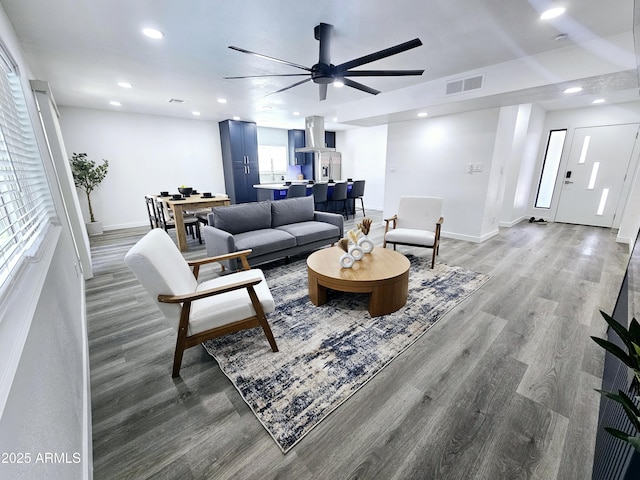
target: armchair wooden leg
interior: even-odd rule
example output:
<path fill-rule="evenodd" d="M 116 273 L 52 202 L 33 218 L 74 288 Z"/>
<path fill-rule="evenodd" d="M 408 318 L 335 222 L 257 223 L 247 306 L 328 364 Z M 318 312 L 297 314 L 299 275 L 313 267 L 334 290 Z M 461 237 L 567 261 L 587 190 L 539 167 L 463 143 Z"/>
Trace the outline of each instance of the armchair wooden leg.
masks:
<path fill-rule="evenodd" d="M 253 287 L 249 286 L 247 289 L 250 297 L 259 322 L 268 341 L 271 347 L 273 352 L 278 352 L 278 348 L 276 342 L 266 318 L 266 316 L 255 291 Z"/>
<path fill-rule="evenodd" d="M 188 330 L 188 322 L 190 311 L 190 302 L 185 302 L 182 308 L 177 338 L 173 364 L 172 377 L 178 377 L 179 375 L 181 364 L 185 347 Z"/>

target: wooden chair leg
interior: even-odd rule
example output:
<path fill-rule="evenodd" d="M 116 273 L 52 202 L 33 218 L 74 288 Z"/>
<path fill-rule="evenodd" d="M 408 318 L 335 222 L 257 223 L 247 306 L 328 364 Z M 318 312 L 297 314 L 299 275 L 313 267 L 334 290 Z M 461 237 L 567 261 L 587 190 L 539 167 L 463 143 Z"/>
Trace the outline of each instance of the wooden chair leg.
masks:
<path fill-rule="evenodd" d="M 190 302 L 186 302 L 183 306 L 181 311 L 181 315 L 178 332 L 172 372 L 172 377 L 178 377 L 180 370 L 182 360 L 187 336 L 188 322 L 190 311 Z"/>
<path fill-rule="evenodd" d="M 266 318 L 264 311 L 255 291 L 253 287 L 249 286 L 247 289 L 256 313 L 258 320 L 269 343 L 271 347 L 273 352 L 278 352 L 278 348 L 276 342 Z"/>

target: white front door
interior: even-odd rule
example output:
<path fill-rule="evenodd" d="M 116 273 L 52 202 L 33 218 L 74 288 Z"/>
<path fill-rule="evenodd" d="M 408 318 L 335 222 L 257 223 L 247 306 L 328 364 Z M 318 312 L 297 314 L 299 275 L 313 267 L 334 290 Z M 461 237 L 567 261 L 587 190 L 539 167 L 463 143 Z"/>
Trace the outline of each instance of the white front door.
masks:
<path fill-rule="evenodd" d="M 631 180 L 631 172 L 628 172 L 639 128 L 639 124 L 628 124 L 582 128 L 576 128 L 563 180 L 561 193 L 555 221 L 559 222 L 606 227 L 612 227 L 616 215 L 621 212 L 625 203 L 620 200 L 625 180 Z"/>

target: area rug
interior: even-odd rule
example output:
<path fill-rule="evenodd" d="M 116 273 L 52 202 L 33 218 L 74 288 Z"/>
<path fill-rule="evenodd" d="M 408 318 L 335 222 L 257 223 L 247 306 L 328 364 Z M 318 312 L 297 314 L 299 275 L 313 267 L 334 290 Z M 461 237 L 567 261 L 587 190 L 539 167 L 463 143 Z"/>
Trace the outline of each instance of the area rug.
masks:
<path fill-rule="evenodd" d="M 411 262 L 408 301 L 404 308 L 389 315 L 371 318 L 367 310 L 367 295 L 329 291 L 328 303 L 317 308 L 310 302 L 307 293 L 307 274 L 305 261 L 263 269 L 276 304 L 276 311 L 267 316 L 279 348 L 278 354 L 272 352 L 261 329 L 246 330 L 208 341 L 203 346 L 215 358 L 224 374 L 229 378 L 265 428 L 285 453 L 312 429 L 418 339 L 447 312 L 475 291 L 491 277 L 442 263 L 430 270 L 430 258 L 409 257 Z"/>

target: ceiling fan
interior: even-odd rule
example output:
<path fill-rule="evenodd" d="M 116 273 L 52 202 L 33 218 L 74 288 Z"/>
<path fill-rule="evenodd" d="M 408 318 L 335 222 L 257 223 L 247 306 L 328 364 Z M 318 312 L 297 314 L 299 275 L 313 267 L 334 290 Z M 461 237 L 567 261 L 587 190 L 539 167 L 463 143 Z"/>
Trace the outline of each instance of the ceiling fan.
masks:
<path fill-rule="evenodd" d="M 334 26 L 329 24 L 321 23 L 314 28 L 315 39 L 319 41 L 319 62 L 310 68 L 305 66 L 243 49 L 235 46 L 229 46 L 230 49 L 294 67 L 307 71 L 309 73 L 287 74 L 279 74 L 244 76 L 224 77 L 226 79 L 234 79 L 272 77 L 305 76 L 309 77 L 272 93 L 273 94 L 282 92 L 307 82 L 312 81 L 319 85 L 319 97 L 321 101 L 326 99 L 328 84 L 340 81 L 345 85 L 377 96 L 381 92 L 346 77 L 409 76 L 420 76 L 425 70 L 351 70 L 354 68 L 421 46 L 422 42 L 417 38 L 377 52 L 337 65 L 331 64 L 330 57 L 331 44 Z"/>

